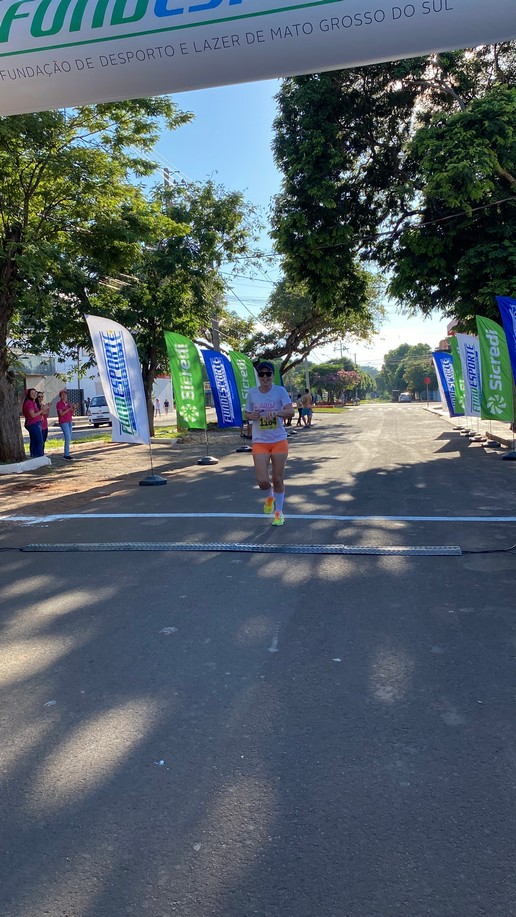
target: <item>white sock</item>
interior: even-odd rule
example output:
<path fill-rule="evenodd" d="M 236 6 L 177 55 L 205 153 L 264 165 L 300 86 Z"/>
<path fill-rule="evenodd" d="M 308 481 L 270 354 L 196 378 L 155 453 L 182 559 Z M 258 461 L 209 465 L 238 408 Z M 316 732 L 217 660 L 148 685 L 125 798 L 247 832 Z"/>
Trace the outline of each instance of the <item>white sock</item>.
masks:
<path fill-rule="evenodd" d="M 274 493 L 275 505 L 275 511 L 279 512 L 283 512 L 283 508 L 285 493 L 281 491 L 281 493 Z"/>

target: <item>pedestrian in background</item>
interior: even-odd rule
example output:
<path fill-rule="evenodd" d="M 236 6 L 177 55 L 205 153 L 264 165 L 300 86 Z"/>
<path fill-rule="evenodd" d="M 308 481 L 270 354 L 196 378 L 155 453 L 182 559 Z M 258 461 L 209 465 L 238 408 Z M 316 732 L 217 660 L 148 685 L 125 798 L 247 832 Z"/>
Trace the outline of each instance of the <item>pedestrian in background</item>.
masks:
<path fill-rule="evenodd" d="M 298 416 L 296 426 L 302 426 L 302 394 L 298 393 L 296 401 L 296 405 L 298 412 Z"/>
<path fill-rule="evenodd" d="M 160 403 L 159 399 L 157 397 L 155 400 L 155 415 L 157 416 L 161 416 Z"/>
<path fill-rule="evenodd" d="M 37 390 L 34 388 L 29 388 L 26 393 L 22 407 L 22 412 L 25 419 L 25 426 L 29 434 L 30 450 L 30 454 L 31 458 L 37 458 L 43 456 L 42 421 L 42 412 L 38 406 L 37 401 Z"/>
<path fill-rule="evenodd" d="M 48 434 L 48 413 L 49 409 L 48 405 L 44 401 L 44 393 L 38 391 L 37 394 L 36 402 L 39 408 L 42 413 L 41 424 L 43 448 L 43 454 L 45 450 L 45 445 L 47 440 Z"/>
<path fill-rule="evenodd" d="M 311 427 L 312 411 L 312 398 L 310 392 L 308 388 L 306 388 L 304 393 L 301 397 L 301 402 L 302 406 L 301 413 L 303 421 L 304 426 Z"/>
<path fill-rule="evenodd" d="M 74 407 L 67 399 L 67 391 L 64 389 L 59 392 L 60 399 L 57 403 L 56 407 L 58 416 L 58 423 L 62 430 L 64 439 L 64 458 L 68 460 L 73 459 L 70 453 L 70 449 L 72 434 L 72 420 L 74 412 Z"/>
<path fill-rule="evenodd" d="M 168 413 L 169 406 L 169 402 L 170 401 L 166 400 L 164 402 L 165 415 L 169 414 Z"/>

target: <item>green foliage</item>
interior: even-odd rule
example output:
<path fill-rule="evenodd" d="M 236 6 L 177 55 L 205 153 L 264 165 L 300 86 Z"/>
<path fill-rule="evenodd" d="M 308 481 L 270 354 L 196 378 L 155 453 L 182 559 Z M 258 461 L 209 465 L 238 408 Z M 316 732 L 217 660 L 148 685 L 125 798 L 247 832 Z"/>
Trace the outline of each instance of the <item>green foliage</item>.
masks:
<path fill-rule="evenodd" d="M 167 215 L 155 222 L 156 232 L 150 243 L 139 248 L 130 269 L 132 281 L 116 291 L 110 288 L 100 290 L 94 302 L 98 312 L 111 315 L 131 330 L 136 341 L 142 366 L 144 385 L 149 403 L 156 373 L 169 371 L 163 332 L 170 329 L 191 338 L 208 336 L 213 316 L 220 318 L 222 332 L 227 326 L 233 339 L 249 331 L 250 322 L 241 321 L 224 307 L 224 284 L 219 269 L 222 263 L 247 253 L 252 236 L 252 212 L 240 194 L 225 191 L 208 182 L 204 184 L 177 183 L 156 194 L 155 205 Z"/>
<path fill-rule="evenodd" d="M 351 390 L 358 387 L 360 383 L 360 376 L 355 370 L 355 364 L 347 358 L 341 358 L 317 365 L 310 369 L 310 377 L 311 387 L 320 394 L 326 392 L 330 401 L 340 398 L 343 392 Z"/>
<path fill-rule="evenodd" d="M 294 284 L 284 278 L 277 284 L 270 297 L 268 305 L 260 315 L 260 321 L 266 330 L 255 333 L 246 343 L 246 351 L 252 355 L 270 359 L 281 358 L 283 373 L 298 365 L 316 348 L 351 337 L 355 340 L 367 340 L 375 330 L 378 318 L 384 313 L 378 303 L 378 283 L 376 278 L 362 269 L 362 277 L 365 292 L 363 302 L 350 310 L 343 303 L 339 309 L 337 302 L 334 309 L 329 309 L 319 302 L 313 300 L 305 284 Z"/>
<path fill-rule="evenodd" d="M 171 130 L 190 119 L 166 99 L 148 99 L 86 107 L 70 111 L 56 111 L 0 118 L 0 374 L 7 369 L 6 343 L 10 337 L 32 350 L 48 349 L 56 352 L 62 347 L 87 342 L 86 326 L 77 326 L 77 313 L 86 310 L 101 281 L 126 270 L 149 232 L 154 217 L 133 178 L 150 174 L 155 166 L 146 157 L 159 133 L 162 118 Z"/>
<path fill-rule="evenodd" d="M 437 308 L 449 316 L 458 316 L 464 329 L 474 330 L 474 316 L 478 313 L 499 321 L 495 295 L 516 295 L 516 89 L 500 85 L 494 87 L 482 98 L 472 101 L 465 111 L 436 115 L 416 133 L 410 146 L 410 155 L 419 162 L 421 190 L 420 195 L 420 213 L 391 246 L 388 257 L 394 269 L 389 291 L 401 302 L 427 314 Z"/>
<path fill-rule="evenodd" d="M 203 185 L 176 184 L 150 198 L 134 180 L 152 174 L 156 166 L 148 156 L 164 125 L 173 130 L 190 119 L 168 99 L 156 98 L 0 119 L 0 379 L 6 379 L 10 363 L 9 344 L 31 352 L 77 353 L 77 347 L 91 347 L 84 313 L 96 313 L 119 319 L 134 332 L 140 355 L 148 401 L 157 369 L 165 368 L 164 329 L 173 329 L 191 336 L 206 332 L 215 314 L 231 328 L 233 336 L 248 332 L 249 325 L 226 310 L 220 266 L 248 253 L 255 213 L 238 194 L 227 192 L 210 182 Z M 17 408 L 12 398 L 11 411 Z"/>
<path fill-rule="evenodd" d="M 407 344 L 403 344 L 387 353 L 384 358 L 384 363 L 376 378 L 377 391 L 389 397 L 394 390 L 407 390 L 413 392 L 425 390 L 424 377 L 428 375 L 431 379 L 430 388 L 434 389 L 438 386 L 432 358 L 432 350 L 427 344 L 420 344 L 411 346 Z"/>
<path fill-rule="evenodd" d="M 389 290 L 403 309 L 428 313 L 436 310 L 459 317 L 465 328 L 476 311 L 488 315 L 495 311 L 494 294 L 515 295 L 516 233 L 514 216 L 516 159 L 515 138 L 516 110 L 516 44 L 510 43 L 285 80 L 278 97 L 280 113 L 276 123 L 275 156 L 284 176 L 282 191 L 275 203 L 273 222 L 278 249 L 284 255 L 286 275 L 305 284 L 313 300 L 332 310 L 336 297 L 348 304 L 361 302 L 357 265 L 360 259 L 377 262 L 390 280 Z"/>

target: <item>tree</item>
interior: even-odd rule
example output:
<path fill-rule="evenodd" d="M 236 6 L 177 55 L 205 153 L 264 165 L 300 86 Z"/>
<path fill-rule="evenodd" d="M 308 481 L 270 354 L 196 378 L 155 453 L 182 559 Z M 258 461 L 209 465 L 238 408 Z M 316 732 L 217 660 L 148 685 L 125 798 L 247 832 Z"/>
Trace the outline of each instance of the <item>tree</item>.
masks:
<path fill-rule="evenodd" d="M 360 367 L 359 372 L 360 374 L 359 397 L 364 397 L 367 393 L 376 391 L 377 387 L 375 379 L 377 375 L 377 370 L 374 371 L 374 377 L 369 373 L 365 367 Z"/>
<path fill-rule="evenodd" d="M 313 300 L 305 284 L 295 284 L 284 278 L 277 284 L 270 297 L 268 305 L 258 318 L 267 330 L 255 333 L 246 344 L 246 351 L 252 355 L 270 359 L 282 359 L 281 370 L 285 372 L 299 364 L 316 348 L 350 337 L 354 340 L 367 340 L 375 330 L 378 319 L 383 312 L 378 303 L 378 283 L 373 276 L 362 270 L 365 294 L 362 304 L 351 309 L 344 303 L 336 304 L 332 310 Z"/>
<path fill-rule="evenodd" d="M 309 294 L 315 302 L 332 309 L 336 301 L 345 302 L 352 308 L 362 302 L 364 287 L 358 255 L 363 248 L 363 237 L 375 231 L 380 219 L 377 202 L 371 207 L 375 191 L 384 195 L 383 208 L 387 213 L 390 202 L 389 185 L 399 164 L 402 139 L 410 125 L 415 92 L 402 86 L 402 77 L 407 71 L 406 61 L 357 69 L 292 78 L 283 81 L 278 97 L 279 116 L 276 120 L 273 147 L 277 164 L 284 174 L 282 191 L 276 198 L 272 217 L 273 235 L 278 249 L 284 256 L 284 271 L 292 281 L 305 283 Z M 425 66 L 422 61 L 418 67 L 421 74 Z"/>
<path fill-rule="evenodd" d="M 466 324 L 474 311 L 493 312 L 493 292 L 514 293 L 515 240 L 514 203 L 514 78 L 516 74 L 516 44 L 509 43 L 285 80 L 281 87 L 274 149 L 284 176 L 283 189 L 275 204 L 275 232 L 279 250 L 285 253 L 287 269 L 327 303 L 342 282 L 352 284 L 358 258 L 376 262 L 392 278 L 389 289 L 403 309 L 428 312 L 437 309 L 464 317 Z"/>
<path fill-rule="evenodd" d="M 134 184 L 134 177 L 150 174 L 155 166 L 146 158 L 159 134 L 161 118 L 171 130 L 190 119 L 168 99 L 157 98 L 85 107 L 70 111 L 56 111 L 0 118 L 0 461 L 11 462 L 24 458 L 18 408 L 10 368 L 9 347 L 14 341 L 39 349 L 42 345 L 56 352 L 67 343 L 76 347 L 81 341 L 77 329 L 77 310 L 89 310 L 92 296 L 102 282 L 128 268 L 149 227 L 149 211 L 138 188 Z"/>
<path fill-rule="evenodd" d="M 425 344 L 418 344 L 413 346 L 403 344 L 385 354 L 382 368 L 376 379 L 377 388 L 384 394 L 391 396 L 392 391 L 398 391 L 405 389 L 412 391 L 422 391 L 425 386 L 423 380 L 425 376 L 430 375 L 432 388 L 437 385 L 435 370 L 433 366 L 431 348 Z"/>
<path fill-rule="evenodd" d="M 410 345 L 403 344 L 385 354 L 383 365 L 376 379 L 378 390 L 385 395 L 391 395 L 392 391 L 403 389 L 403 361 L 410 350 Z"/>
<path fill-rule="evenodd" d="M 326 391 L 328 395 L 328 400 L 332 402 L 339 398 L 344 391 L 348 391 L 357 387 L 360 383 L 360 376 L 356 371 L 353 362 L 347 358 L 341 358 L 317 365 L 310 370 L 310 378 L 312 387 L 320 393 Z"/>
<path fill-rule="evenodd" d="M 406 391 L 415 392 L 419 392 L 425 389 L 424 378 L 428 376 L 431 380 L 431 385 L 434 389 L 437 385 L 436 374 L 432 359 L 432 352 L 430 346 L 423 344 L 419 344 L 411 347 L 401 364 Z"/>
<path fill-rule="evenodd" d="M 419 212 L 393 242 L 386 254 L 393 273 L 389 291 L 399 301 L 426 314 L 438 309 L 449 317 L 458 317 L 462 329 L 475 331 L 475 315 L 480 314 L 500 321 L 495 295 L 516 295 L 516 88 L 496 84 L 484 97 L 458 106 L 458 112 L 439 113 L 417 131 L 409 148 L 409 155 L 418 161 L 419 179 Z"/>
<path fill-rule="evenodd" d="M 155 225 L 158 233 L 147 246 L 140 248 L 131 267 L 132 282 L 116 291 L 102 289 L 95 299 L 101 314 L 109 314 L 131 329 L 138 347 L 151 429 L 153 430 L 152 391 L 157 372 L 167 371 L 168 363 L 163 331 L 172 330 L 192 338 L 208 336 L 214 319 L 221 324 L 221 331 L 231 340 L 249 334 L 251 322 L 241 320 L 226 309 L 224 299 L 225 285 L 220 270 L 222 264 L 247 255 L 253 235 L 253 211 L 239 193 L 227 191 L 209 181 L 203 184 L 178 182 L 156 192 L 155 200 L 166 216 Z"/>

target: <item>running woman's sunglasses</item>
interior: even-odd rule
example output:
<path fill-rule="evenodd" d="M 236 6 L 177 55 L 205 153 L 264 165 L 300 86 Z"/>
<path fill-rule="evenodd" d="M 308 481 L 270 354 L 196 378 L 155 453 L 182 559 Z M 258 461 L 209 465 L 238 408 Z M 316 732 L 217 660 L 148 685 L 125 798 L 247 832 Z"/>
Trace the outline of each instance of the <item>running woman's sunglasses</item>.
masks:
<path fill-rule="evenodd" d="M 259 371 L 258 374 L 259 377 L 265 377 L 263 376 L 270 377 L 273 375 L 272 372 L 268 371 Z"/>

